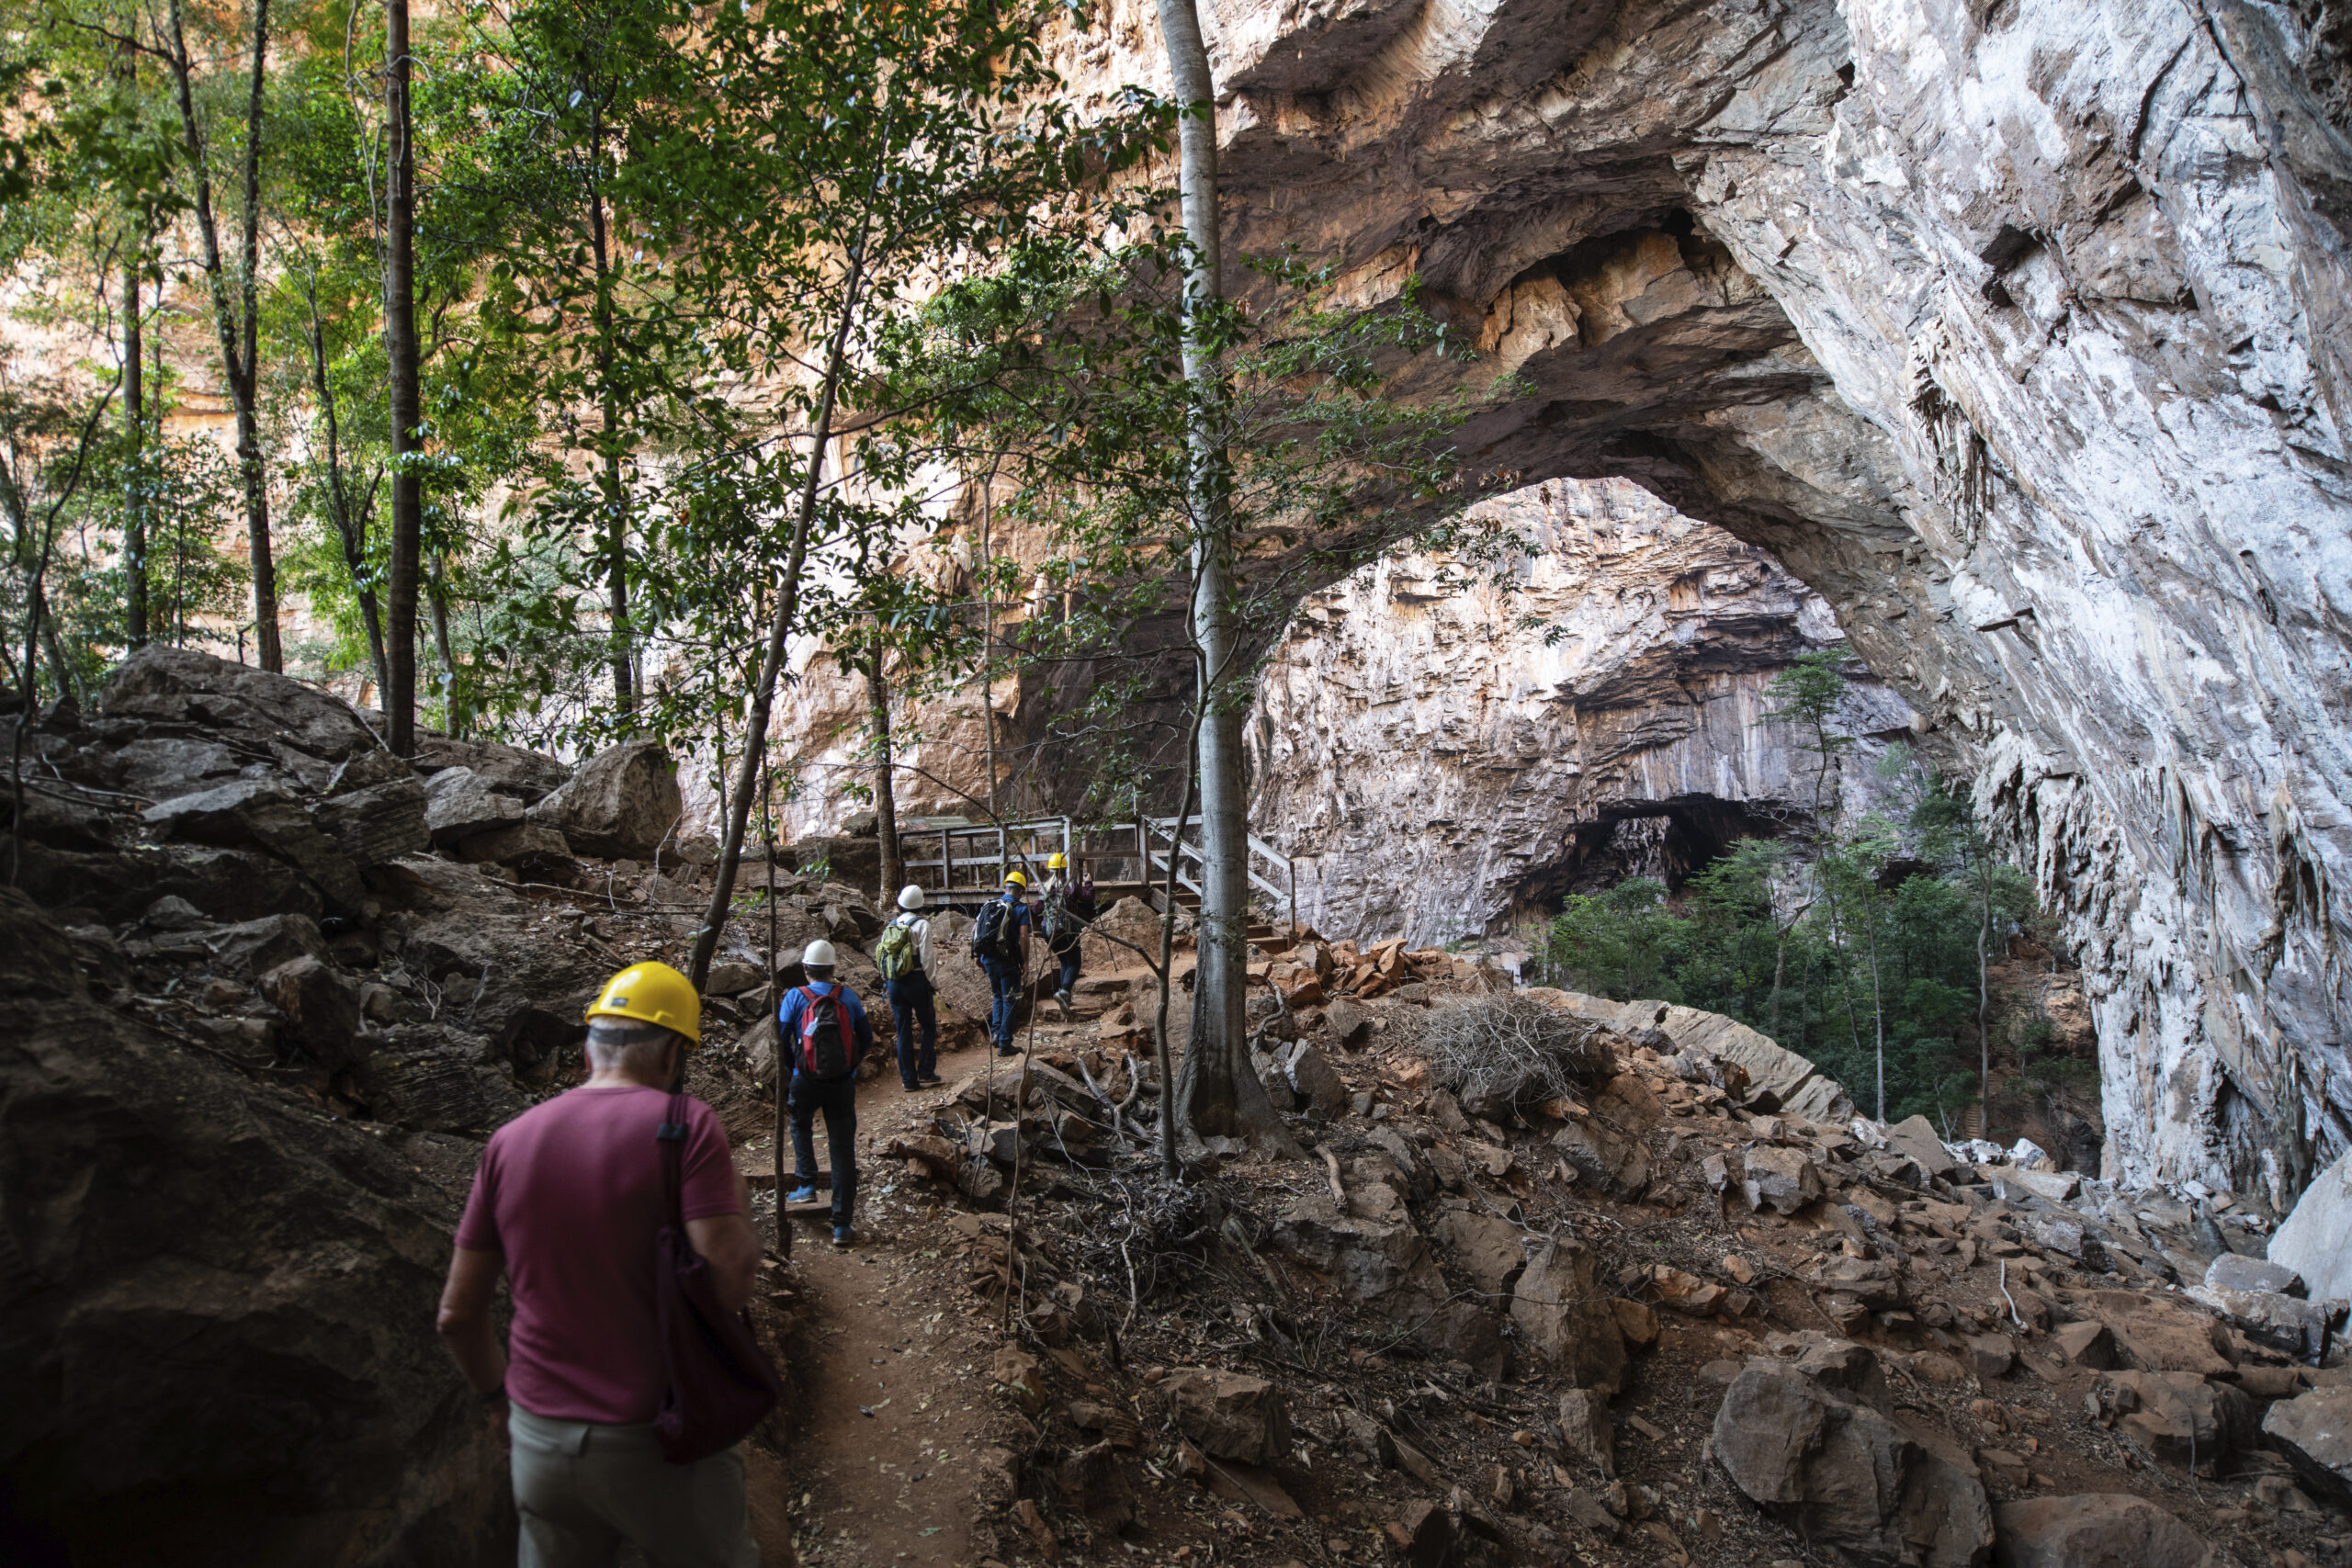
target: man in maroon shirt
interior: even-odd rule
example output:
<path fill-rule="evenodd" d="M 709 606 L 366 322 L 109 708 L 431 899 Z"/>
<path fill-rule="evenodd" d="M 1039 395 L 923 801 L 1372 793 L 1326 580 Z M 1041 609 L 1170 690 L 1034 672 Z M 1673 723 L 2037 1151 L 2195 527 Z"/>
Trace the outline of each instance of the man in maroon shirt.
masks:
<path fill-rule="evenodd" d="M 666 1568 L 755 1568 L 760 1554 L 749 1533 L 743 1461 L 739 1449 L 686 1466 L 667 1463 L 650 1426 L 667 1389 L 655 1310 L 655 1237 L 665 1206 L 656 1137 L 688 1050 L 698 1043 L 699 999 L 683 974 L 649 963 L 616 975 L 589 1012 L 587 1082 L 500 1127 L 485 1149 L 458 1235 L 436 1325 L 509 1446 L 524 1568 L 611 1565 L 624 1540 Z M 682 1212 L 690 1243 L 710 1265 L 723 1306 L 736 1312 L 747 1303 L 761 1252 L 723 1128 L 707 1104 L 687 1098 Z M 510 1279 L 514 1310 L 507 1348 L 499 1346 L 491 1309 L 502 1270 Z"/>

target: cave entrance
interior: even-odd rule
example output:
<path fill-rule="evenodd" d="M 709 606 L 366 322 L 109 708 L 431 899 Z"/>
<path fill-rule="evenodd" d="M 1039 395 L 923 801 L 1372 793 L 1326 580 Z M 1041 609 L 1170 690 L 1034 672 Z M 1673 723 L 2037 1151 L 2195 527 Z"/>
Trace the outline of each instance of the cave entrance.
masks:
<path fill-rule="evenodd" d="M 1803 827 L 1808 814 L 1781 803 L 1729 800 L 1709 795 L 1687 795 L 1649 802 L 1630 802 L 1566 829 L 1558 858 L 1524 874 L 1513 895 L 1515 919 L 1551 919 L 1570 896 L 1598 894 L 1631 878 L 1649 878 L 1664 884 L 1671 895 L 1744 838 L 1779 838 Z"/>

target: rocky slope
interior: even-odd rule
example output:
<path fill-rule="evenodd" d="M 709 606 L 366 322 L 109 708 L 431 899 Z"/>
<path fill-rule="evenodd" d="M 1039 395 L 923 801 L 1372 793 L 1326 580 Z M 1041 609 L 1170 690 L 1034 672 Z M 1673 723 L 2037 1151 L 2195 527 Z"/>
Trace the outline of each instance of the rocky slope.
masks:
<path fill-rule="evenodd" d="M 1984 795 L 2030 851 L 2094 975 L 2118 1175 L 2259 1175 L 2289 1189 L 2352 1134 L 2343 965 L 2352 764 L 2341 744 L 2347 307 L 2346 189 L 2352 189 L 2337 11 L 2323 5 L 2109 0 L 1517 0 L 1291 5 L 1230 0 L 1212 7 L 1231 233 L 1240 245 L 1340 257 L 1360 299 L 1384 299 L 1412 271 L 1490 355 L 1472 378 L 1512 367 L 1532 388 L 1474 423 L 1468 445 L 1494 470 L 1626 477 L 1774 554 L 1826 598 L 1856 647 L 1956 760 L 1979 763 Z M 1071 58 L 1088 84 L 1162 78 L 1148 7 L 1131 0 Z"/>
<path fill-rule="evenodd" d="M 619 746 L 571 769 L 510 747 L 428 739 L 414 767 L 392 758 L 350 707 L 297 682 L 183 650 L 153 648 L 118 670 L 95 716 L 53 710 L 25 739 L 21 832 L 8 835 L 14 886 L 0 888 L 0 984 L 13 1010 L 0 1066 L 0 1534 L 12 1562 L 378 1564 L 492 1561 L 513 1529 L 502 1461 L 430 1326 L 457 1216 L 485 1135 L 529 1103 L 577 1080 L 581 1015 L 607 975 L 641 958 L 682 962 L 708 895 L 701 869 L 676 845 L 679 797 L 668 760 L 647 745 Z M 768 920 L 739 922 L 713 976 L 691 1088 L 720 1110 L 739 1140 L 773 1116 L 757 1097 Z M 779 872 L 775 940 L 787 953 L 820 933 L 841 943 L 852 982 L 874 991 L 861 945 L 881 924 L 860 893 Z M 0 820 L 15 816 L 12 787 L 0 774 Z"/>
<path fill-rule="evenodd" d="M 1232 1164 L 1180 1186 L 1157 1178 L 1148 1134 L 1158 1087 L 1128 1016 L 1150 999 L 1141 971 L 1089 976 L 1077 1021 L 1042 1024 L 1028 1060 L 972 1076 L 937 1103 L 909 1102 L 875 1142 L 908 1163 L 900 1190 L 946 1211 L 931 1230 L 985 1317 L 1008 1325 L 989 1373 L 1001 1402 L 974 1543 L 1001 1562 L 1125 1562 L 1136 1551 L 1246 1563 L 1321 1561 L 1458 1568 L 1519 1563 L 1756 1564 L 1816 1561 L 1962 1568 L 1998 1564 L 2289 1568 L 2352 1559 L 2352 1457 L 2335 1423 L 2352 1397 L 2335 1332 L 2346 1305 L 2260 1256 L 2269 1223 L 2259 1195 L 2133 1193 L 1984 1146 L 1948 1148 L 1921 1118 L 1888 1128 L 1856 1119 L 1840 1088 L 1731 1021 L 1685 1009 L 1509 988 L 1500 973 L 1444 953 L 1273 938 L 1261 946 L 1267 989 L 1252 999 L 1266 1085 L 1306 1150 L 1300 1158 Z"/>
<path fill-rule="evenodd" d="M 1804 830 L 1820 786 L 1824 812 L 1869 810 L 1883 738 L 1909 735 L 1910 713 L 1875 681 L 1859 680 L 1838 723 L 1863 742 L 1824 773 L 1789 727 L 1763 722 L 1766 686 L 1797 655 L 1843 642 L 1824 604 L 1764 553 L 1674 511 L 1632 483 L 1558 481 L 1483 503 L 1477 510 L 1532 547 L 1495 568 L 1399 553 L 1306 600 L 1269 657 L 1250 722 L 1252 829 L 1295 858 L 1301 917 L 1323 929 L 1430 943 L 1488 934 L 1576 893 L 1639 874 L 1677 882 L 1738 838 Z"/>

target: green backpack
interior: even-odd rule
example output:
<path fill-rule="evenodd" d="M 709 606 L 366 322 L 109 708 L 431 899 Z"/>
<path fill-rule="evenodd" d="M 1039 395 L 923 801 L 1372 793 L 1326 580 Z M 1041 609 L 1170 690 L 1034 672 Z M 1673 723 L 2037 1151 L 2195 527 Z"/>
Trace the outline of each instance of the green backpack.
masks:
<path fill-rule="evenodd" d="M 876 942 L 874 955 L 878 972 L 885 982 L 903 978 L 919 968 L 920 959 L 913 924 L 894 919 L 885 930 Z"/>

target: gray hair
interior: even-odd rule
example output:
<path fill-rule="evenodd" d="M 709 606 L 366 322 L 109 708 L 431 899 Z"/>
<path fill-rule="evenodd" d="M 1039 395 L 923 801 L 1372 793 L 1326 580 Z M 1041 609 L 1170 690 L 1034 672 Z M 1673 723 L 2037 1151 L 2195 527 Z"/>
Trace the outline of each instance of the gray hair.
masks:
<path fill-rule="evenodd" d="M 659 1071 L 671 1043 L 684 1042 L 684 1036 L 661 1026 L 632 1021 L 601 1017 L 590 1021 L 585 1049 L 593 1069 L 599 1071 L 623 1070 L 642 1075 Z"/>

